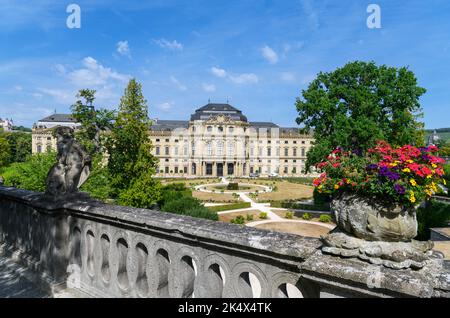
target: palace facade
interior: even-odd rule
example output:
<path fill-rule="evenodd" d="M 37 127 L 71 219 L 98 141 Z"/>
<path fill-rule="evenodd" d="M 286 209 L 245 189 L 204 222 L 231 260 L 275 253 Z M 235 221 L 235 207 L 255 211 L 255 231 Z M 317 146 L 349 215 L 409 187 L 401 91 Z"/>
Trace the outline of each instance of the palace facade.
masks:
<path fill-rule="evenodd" d="M 254 173 L 263 176 L 301 176 L 305 167 L 306 155 L 312 145 L 314 140 L 311 135 L 301 134 L 298 128 L 284 128 L 270 122 L 250 122 L 242 112 L 229 104 L 214 104 L 210 103 L 194 111 L 189 121 L 163 120 L 155 120 L 150 134 L 153 146 L 153 153 L 159 160 L 158 172 L 159 176 L 170 177 L 182 176 L 195 177 L 219 177 L 223 176 L 244 177 Z"/>
<path fill-rule="evenodd" d="M 177 120 L 153 120 L 153 125 L 149 134 L 153 147 L 153 154 L 159 161 L 157 172 L 158 177 L 219 177 L 223 176 L 244 177 L 258 174 L 262 176 L 302 176 L 305 168 L 306 156 L 314 141 L 311 135 L 300 134 L 299 128 L 284 128 L 270 122 L 252 122 L 239 110 L 228 104 L 216 104 L 210 103 L 198 109 L 191 115 L 190 120 L 183 121 Z M 54 114 L 39 121 L 33 126 L 32 148 L 34 153 L 44 152 L 48 150 L 56 150 L 56 140 L 52 134 L 52 128 L 59 126 L 68 126 L 76 129 L 81 126 L 70 115 L 62 114 Z"/>

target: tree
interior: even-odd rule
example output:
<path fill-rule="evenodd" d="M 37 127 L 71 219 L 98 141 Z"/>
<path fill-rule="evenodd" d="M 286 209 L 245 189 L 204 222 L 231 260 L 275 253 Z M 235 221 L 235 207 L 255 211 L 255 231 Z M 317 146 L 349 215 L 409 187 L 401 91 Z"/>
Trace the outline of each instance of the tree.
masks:
<path fill-rule="evenodd" d="M 101 133 L 112 128 L 114 117 L 115 119 L 115 112 L 102 108 L 97 111 L 93 105 L 95 98 L 96 90 L 85 89 L 81 89 L 77 95 L 78 100 L 71 107 L 73 117 L 81 124 L 81 129 L 77 133 L 77 139 L 84 145 L 91 155 L 97 153 L 102 152 L 102 146 Z"/>
<path fill-rule="evenodd" d="M 0 168 L 7 166 L 10 162 L 11 153 L 10 152 L 10 145 L 8 141 L 4 136 L 0 135 Z"/>
<path fill-rule="evenodd" d="M 302 98 L 297 98 L 296 107 L 299 114 L 297 123 L 304 126 L 305 131 L 314 130 L 315 144 L 308 154 L 307 169 L 325 159 L 331 151 L 338 147 L 352 151 L 363 152 L 374 145 L 376 140 L 385 140 L 395 146 L 411 143 L 418 146 L 423 144 L 424 140 L 423 124 L 419 120 L 423 113 L 418 99 L 427 91 L 417 85 L 417 80 L 414 74 L 405 67 L 399 69 L 383 65 L 378 67 L 373 61 L 369 63 L 356 61 L 348 64 L 330 73 L 319 73 L 316 79 L 312 81 L 307 89 L 302 91 Z"/>
<path fill-rule="evenodd" d="M 156 160 L 151 153 L 152 146 L 150 141 L 149 134 L 151 123 L 148 116 L 148 109 L 147 102 L 142 93 L 141 85 L 134 79 L 131 79 L 121 99 L 117 118 L 112 129 L 110 141 L 108 146 L 109 158 L 108 166 L 111 177 L 113 193 L 119 200 L 119 204 L 129 205 L 137 207 L 150 207 L 158 201 L 160 197 L 160 186 L 159 182 L 152 178 L 156 170 Z"/>
<path fill-rule="evenodd" d="M 32 137 L 30 133 L 18 132 L 10 133 L 4 134 L 9 143 L 10 147 L 10 163 L 19 162 L 25 162 L 32 153 Z"/>
<path fill-rule="evenodd" d="M 56 161 L 56 152 L 50 152 L 48 153 L 38 154 L 31 156 L 23 163 L 13 163 L 2 172 L 5 185 L 28 190 L 32 191 L 43 192 L 45 191 L 47 174 Z"/>

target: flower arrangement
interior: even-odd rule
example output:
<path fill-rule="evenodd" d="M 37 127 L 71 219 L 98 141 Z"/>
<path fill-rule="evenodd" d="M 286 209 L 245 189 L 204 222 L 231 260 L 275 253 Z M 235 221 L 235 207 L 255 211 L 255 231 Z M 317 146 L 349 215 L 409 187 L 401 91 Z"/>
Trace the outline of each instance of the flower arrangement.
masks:
<path fill-rule="evenodd" d="M 438 148 L 434 146 L 419 148 L 409 145 L 394 148 L 386 142 L 380 140 L 373 149 L 369 149 L 365 155 L 354 152 L 348 152 L 337 148 L 325 161 L 318 164 L 317 168 L 324 172 L 312 182 L 319 192 L 335 195 L 345 192 L 350 193 L 357 193 L 361 195 L 372 197 L 406 206 L 414 206 L 440 191 L 439 184 L 446 184 L 443 177 L 444 173 L 442 165 L 445 161 L 436 155 Z"/>

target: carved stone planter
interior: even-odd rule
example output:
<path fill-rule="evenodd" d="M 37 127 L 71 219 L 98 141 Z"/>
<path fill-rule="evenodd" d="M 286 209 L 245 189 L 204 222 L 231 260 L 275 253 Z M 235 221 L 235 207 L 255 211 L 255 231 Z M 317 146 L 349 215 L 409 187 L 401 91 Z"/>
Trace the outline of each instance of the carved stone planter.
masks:
<path fill-rule="evenodd" d="M 418 269 L 423 268 L 432 259 L 442 259 L 442 255 L 438 255 L 432 251 L 433 242 L 421 242 L 413 240 L 417 235 L 416 208 L 407 209 L 398 205 L 390 205 L 354 194 L 343 193 L 332 201 L 331 209 L 336 218 L 337 228 L 325 237 L 322 238 L 324 245 L 321 252 L 342 257 L 355 258 L 375 264 L 397 269 L 409 268 Z"/>
<path fill-rule="evenodd" d="M 340 229 L 358 238 L 370 241 L 401 242 L 410 242 L 413 238 L 417 236 L 417 228 L 416 209 L 412 208 L 408 209 L 398 205 L 390 205 L 353 194 L 347 194 L 345 193 L 332 201 L 331 205 L 331 209 L 335 216 L 338 225 Z"/>

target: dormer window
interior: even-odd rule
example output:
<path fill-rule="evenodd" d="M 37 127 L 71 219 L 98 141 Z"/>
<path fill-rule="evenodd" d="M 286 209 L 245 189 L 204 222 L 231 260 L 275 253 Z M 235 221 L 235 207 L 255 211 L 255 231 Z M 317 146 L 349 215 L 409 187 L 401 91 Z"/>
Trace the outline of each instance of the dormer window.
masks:
<path fill-rule="evenodd" d="M 207 132 L 212 132 L 212 126 L 208 126 L 207 128 Z"/>
<path fill-rule="evenodd" d="M 229 129 L 229 133 L 233 133 L 234 131 L 234 127 L 229 127 L 228 131 Z"/>
<path fill-rule="evenodd" d="M 219 126 L 218 129 L 218 130 L 221 134 L 224 130 L 222 126 Z"/>

